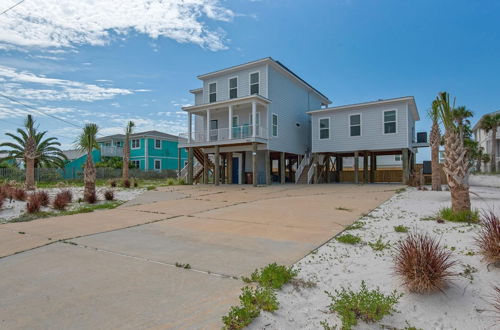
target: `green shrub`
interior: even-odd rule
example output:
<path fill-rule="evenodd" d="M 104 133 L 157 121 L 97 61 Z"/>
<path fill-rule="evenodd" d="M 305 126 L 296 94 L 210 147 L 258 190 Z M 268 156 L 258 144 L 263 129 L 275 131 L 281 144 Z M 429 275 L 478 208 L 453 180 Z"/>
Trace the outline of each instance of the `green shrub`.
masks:
<path fill-rule="evenodd" d="M 260 272 L 257 268 L 251 275 L 250 278 L 242 277 L 243 281 L 248 282 L 246 283 L 255 282 L 261 286 L 266 288 L 279 289 L 285 284 L 289 282 L 298 275 L 298 270 L 293 270 L 292 267 L 288 267 L 272 263 L 261 269 Z"/>
<path fill-rule="evenodd" d="M 397 225 L 399 226 L 394 226 L 394 231 L 400 233 L 407 233 L 409 229 L 408 227 L 401 225 Z"/>
<path fill-rule="evenodd" d="M 223 329 L 234 330 L 243 328 L 251 323 L 253 319 L 259 316 L 261 310 L 272 312 L 278 309 L 279 305 L 275 294 L 273 290 L 269 288 L 260 288 L 254 289 L 250 287 L 242 287 L 242 293 L 239 297 L 240 301 L 240 305 L 231 307 L 228 315 L 221 317 L 224 324 Z"/>
<path fill-rule="evenodd" d="M 347 227 L 346 226 L 346 230 L 354 230 L 361 229 L 365 224 L 365 223 L 361 221 L 357 221 L 355 222 Z"/>
<path fill-rule="evenodd" d="M 381 251 L 391 246 L 389 242 L 383 242 L 381 237 L 379 237 L 379 238 L 377 241 L 368 243 L 371 248 L 375 251 Z"/>
<path fill-rule="evenodd" d="M 394 307 L 398 302 L 402 295 L 395 290 L 389 295 L 384 295 L 378 288 L 373 290 L 368 290 L 364 281 L 362 281 L 360 291 L 355 292 L 350 289 L 343 288 L 335 291 L 335 296 L 325 290 L 325 293 L 333 300 L 329 307 L 330 311 L 337 312 L 342 322 L 342 330 L 350 330 L 353 326 L 357 325 L 359 319 L 369 323 L 380 321 L 384 316 L 396 311 Z"/>
<path fill-rule="evenodd" d="M 357 244 L 361 242 L 361 238 L 358 236 L 350 234 L 343 234 L 343 235 L 336 237 L 336 240 L 340 242 L 340 243 L 349 244 Z"/>
<path fill-rule="evenodd" d="M 446 207 L 439 210 L 437 216 L 438 220 L 439 219 L 455 222 L 478 223 L 479 219 L 479 210 L 463 211 L 454 212 L 450 207 Z"/>
<path fill-rule="evenodd" d="M 147 188 L 145 188 L 149 191 L 157 189 L 156 188 L 156 186 L 147 186 Z"/>

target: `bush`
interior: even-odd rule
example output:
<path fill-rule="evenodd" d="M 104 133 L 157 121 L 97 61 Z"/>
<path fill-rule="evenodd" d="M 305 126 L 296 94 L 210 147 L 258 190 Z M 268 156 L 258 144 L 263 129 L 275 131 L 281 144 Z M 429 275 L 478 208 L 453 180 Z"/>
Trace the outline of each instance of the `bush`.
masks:
<path fill-rule="evenodd" d="M 106 190 L 104 193 L 105 200 L 110 201 L 114 200 L 114 191 L 112 190 Z"/>
<path fill-rule="evenodd" d="M 126 179 L 122 180 L 122 186 L 125 188 L 130 188 L 131 184 L 130 180 L 129 179 Z"/>
<path fill-rule="evenodd" d="M 13 188 L 12 193 L 14 199 L 20 201 L 26 201 L 27 197 L 27 194 L 25 190 L 21 188 Z"/>
<path fill-rule="evenodd" d="M 40 198 L 39 200 L 38 195 L 37 193 L 33 193 L 29 195 L 27 205 L 26 203 L 26 207 L 27 213 L 33 214 L 31 213 L 36 213 L 40 211 L 41 203 Z"/>
<path fill-rule="evenodd" d="M 336 240 L 340 242 L 340 243 L 349 244 L 357 244 L 361 242 L 361 238 L 358 236 L 350 234 L 343 234 L 343 235 L 336 237 Z"/>
<path fill-rule="evenodd" d="M 272 312 L 278 309 L 279 304 L 273 290 L 269 288 L 261 288 L 253 289 L 249 287 L 242 288 L 242 293 L 239 297 L 240 301 L 240 306 L 232 306 L 227 316 L 223 316 L 222 319 L 224 325 L 223 329 L 234 330 L 243 328 L 251 323 L 253 319 L 259 316 L 261 310 Z"/>
<path fill-rule="evenodd" d="M 486 261 L 490 263 L 496 263 L 500 262 L 500 219 L 492 212 L 484 214 L 481 220 L 481 228 L 476 238 L 476 242 L 479 248 L 480 252 L 483 256 Z"/>
<path fill-rule="evenodd" d="M 397 247 L 394 259 L 394 265 L 395 273 L 402 278 L 403 283 L 411 292 L 422 293 L 438 290 L 442 291 L 450 277 L 457 275 L 449 269 L 456 265 L 456 261 L 452 259 L 452 252 L 440 246 L 439 241 L 425 234 L 413 233 L 408 235 L 406 239 L 400 242 Z"/>
<path fill-rule="evenodd" d="M 113 179 L 109 181 L 110 188 L 111 187 L 116 187 L 117 185 L 117 184 L 116 180 Z"/>
<path fill-rule="evenodd" d="M 176 185 L 176 180 L 173 178 L 168 178 L 166 181 L 166 183 L 168 186 L 175 185 Z"/>
<path fill-rule="evenodd" d="M 73 199 L 73 195 L 71 190 L 67 189 L 63 189 L 59 194 L 61 194 L 62 198 L 64 198 L 66 201 L 66 203 L 71 203 Z"/>
<path fill-rule="evenodd" d="M 408 228 L 408 227 L 401 225 L 397 225 L 399 226 L 394 226 L 394 231 L 400 233 L 407 233 L 409 229 Z"/>
<path fill-rule="evenodd" d="M 67 197 L 63 192 L 59 192 L 55 197 L 52 204 L 53 208 L 57 210 L 64 210 L 66 207 L 68 203 Z"/>
<path fill-rule="evenodd" d="M 84 196 L 84 201 L 88 203 L 89 204 L 93 204 L 97 202 L 97 197 L 95 192 L 87 196 Z"/>
<path fill-rule="evenodd" d="M 342 322 L 342 330 L 350 330 L 353 326 L 357 325 L 359 318 L 365 322 L 372 323 L 381 320 L 384 316 L 396 311 L 394 307 L 402 296 L 395 290 L 389 295 L 384 295 L 378 288 L 370 291 L 368 290 L 364 281 L 362 281 L 360 291 L 356 293 L 350 289 L 343 288 L 335 291 L 335 296 L 325 290 L 325 293 L 333 300 L 329 307 L 330 311 L 337 312 Z"/>
<path fill-rule="evenodd" d="M 289 282 L 298 275 L 298 270 L 294 270 L 290 267 L 283 266 L 272 263 L 261 269 L 260 272 L 257 268 L 251 275 L 250 278 L 243 277 L 243 281 L 248 283 L 253 282 L 259 283 L 259 285 L 266 288 L 279 289 L 285 284 Z"/>
<path fill-rule="evenodd" d="M 458 222 L 477 223 L 479 220 L 479 211 L 477 210 L 465 211 L 454 212 L 451 208 L 447 207 L 448 208 L 443 208 L 438 211 L 437 217 L 438 219 L 445 220 L 453 222 Z"/>
<path fill-rule="evenodd" d="M 49 205 L 50 201 L 48 193 L 45 191 L 40 191 L 36 192 L 37 197 L 40 202 L 41 206 L 47 207 Z"/>

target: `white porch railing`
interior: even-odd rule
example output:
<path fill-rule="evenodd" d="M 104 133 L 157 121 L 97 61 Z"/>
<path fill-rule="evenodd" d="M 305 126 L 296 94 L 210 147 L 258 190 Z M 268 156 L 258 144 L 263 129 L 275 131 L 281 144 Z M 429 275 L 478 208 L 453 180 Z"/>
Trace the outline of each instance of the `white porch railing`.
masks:
<path fill-rule="evenodd" d="M 312 180 L 314 173 L 315 164 L 312 164 L 309 169 L 308 173 L 307 182 L 308 184 L 312 183 Z"/>
<path fill-rule="evenodd" d="M 178 174 L 178 179 L 182 179 L 185 181 L 187 181 L 188 171 L 188 165 L 190 164 L 186 164 L 181 170 L 179 176 Z M 203 166 L 197 161 L 195 161 L 193 168 L 193 177 L 194 177 L 202 170 Z"/>
<path fill-rule="evenodd" d="M 123 157 L 123 147 L 113 146 L 101 146 L 100 148 L 101 156 L 106 157 Z"/>
<path fill-rule="evenodd" d="M 302 173 L 306 166 L 310 165 L 311 157 L 311 153 L 309 152 L 307 153 L 306 153 L 304 157 L 301 161 L 296 171 L 295 178 L 296 183 L 298 182 L 302 174 Z"/>
<path fill-rule="evenodd" d="M 248 125 L 243 125 L 230 128 L 222 128 L 210 130 L 208 132 L 208 140 L 207 137 L 207 131 L 202 131 L 192 132 L 191 137 L 191 143 L 196 143 L 211 142 L 224 141 L 246 139 L 254 137 L 253 131 L 255 127 Z M 268 132 L 267 128 L 260 126 L 256 126 L 255 137 L 257 138 L 268 139 Z M 182 133 L 178 136 L 189 141 L 189 133 Z"/>

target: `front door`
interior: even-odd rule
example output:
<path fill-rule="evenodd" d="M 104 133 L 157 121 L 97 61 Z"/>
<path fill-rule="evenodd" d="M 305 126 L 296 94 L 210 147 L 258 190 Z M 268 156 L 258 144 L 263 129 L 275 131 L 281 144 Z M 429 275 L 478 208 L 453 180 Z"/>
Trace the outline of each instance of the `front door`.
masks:
<path fill-rule="evenodd" d="M 239 184 L 239 157 L 233 157 L 232 172 L 232 183 L 235 184 Z"/>
<path fill-rule="evenodd" d="M 210 123 L 210 141 L 217 141 L 218 139 L 218 120 L 211 120 Z"/>

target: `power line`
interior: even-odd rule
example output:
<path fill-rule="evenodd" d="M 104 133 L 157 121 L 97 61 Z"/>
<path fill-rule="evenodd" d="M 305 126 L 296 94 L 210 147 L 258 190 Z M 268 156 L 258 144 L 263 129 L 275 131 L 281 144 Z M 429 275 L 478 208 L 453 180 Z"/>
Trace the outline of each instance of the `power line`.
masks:
<path fill-rule="evenodd" d="M 26 0 L 22 0 L 12 6 L 8 8 L 2 12 L 1 11 L 0 15 L 6 14 L 5 13 L 16 7 L 25 1 Z"/>

